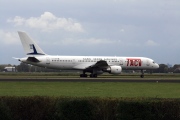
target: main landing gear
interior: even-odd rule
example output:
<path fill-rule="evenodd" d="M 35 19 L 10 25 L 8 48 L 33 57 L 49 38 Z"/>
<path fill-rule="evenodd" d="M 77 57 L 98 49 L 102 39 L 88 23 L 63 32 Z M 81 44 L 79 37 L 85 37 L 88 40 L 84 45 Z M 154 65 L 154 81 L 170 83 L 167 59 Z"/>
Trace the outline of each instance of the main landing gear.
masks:
<path fill-rule="evenodd" d="M 80 74 L 80 77 L 87 77 L 89 75 L 85 74 L 85 71 L 83 71 L 83 74 Z"/>
<path fill-rule="evenodd" d="M 87 77 L 89 75 L 85 74 L 80 74 L 80 77 Z"/>
<path fill-rule="evenodd" d="M 90 77 L 93 78 L 97 78 L 97 74 L 90 74 Z"/>
<path fill-rule="evenodd" d="M 93 78 L 97 78 L 97 74 L 90 74 L 90 77 Z M 88 75 L 86 74 L 80 74 L 80 77 L 88 77 Z"/>
<path fill-rule="evenodd" d="M 140 77 L 143 78 L 144 78 L 144 71 L 142 70 L 141 69 L 141 73 Z"/>
<path fill-rule="evenodd" d="M 86 75 L 84 70 L 82 75 L 81 73 L 80 76 L 81 77 L 88 77 L 87 73 Z M 90 74 L 90 77 L 93 78 L 97 78 L 97 74 Z"/>

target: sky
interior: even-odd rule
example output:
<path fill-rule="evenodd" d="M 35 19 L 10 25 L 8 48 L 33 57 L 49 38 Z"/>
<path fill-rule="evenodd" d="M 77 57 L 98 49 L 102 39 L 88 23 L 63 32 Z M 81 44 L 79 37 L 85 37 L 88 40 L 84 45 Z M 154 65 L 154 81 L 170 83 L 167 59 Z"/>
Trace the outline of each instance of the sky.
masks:
<path fill-rule="evenodd" d="M 16 57 L 18 58 L 25 57 L 25 53 L 21 44 L 17 31 L 25 31 L 30 37 L 34 39 L 45 53 L 51 55 L 71 55 L 78 56 L 76 55 L 89 56 L 132 56 L 147 57 L 151 58 L 160 64 L 180 64 L 180 0 L 0 0 L 0 64 L 21 64 L 16 60 L 11 57 Z"/>

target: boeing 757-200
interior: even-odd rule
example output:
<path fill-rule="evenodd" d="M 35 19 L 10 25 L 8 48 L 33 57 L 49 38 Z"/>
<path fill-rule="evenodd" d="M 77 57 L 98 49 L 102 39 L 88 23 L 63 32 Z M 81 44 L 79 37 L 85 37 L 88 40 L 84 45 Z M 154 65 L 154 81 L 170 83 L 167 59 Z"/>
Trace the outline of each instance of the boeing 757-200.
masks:
<path fill-rule="evenodd" d="M 144 57 L 120 57 L 94 56 L 57 56 L 49 55 L 43 52 L 43 51 L 28 35 L 24 32 L 18 31 L 19 36 L 26 54 L 26 57 L 22 58 L 18 58 L 18 60 L 24 63 L 47 68 L 63 70 L 81 70 L 83 74 L 80 74 L 80 77 L 85 77 L 89 76 L 85 73 L 89 72 L 90 73 L 89 77 L 97 77 L 97 75 L 107 72 L 111 74 L 119 74 L 124 70 L 141 70 L 141 74 L 140 77 L 144 78 L 144 70 L 150 70 L 159 68 L 159 65 L 152 60 L 152 59 Z"/>

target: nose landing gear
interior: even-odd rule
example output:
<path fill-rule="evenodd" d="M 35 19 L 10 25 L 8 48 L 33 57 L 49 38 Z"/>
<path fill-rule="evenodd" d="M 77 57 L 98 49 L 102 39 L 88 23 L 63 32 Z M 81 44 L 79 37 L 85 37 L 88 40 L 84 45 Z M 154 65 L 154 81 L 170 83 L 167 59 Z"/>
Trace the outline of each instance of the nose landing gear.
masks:
<path fill-rule="evenodd" d="M 144 71 L 142 70 L 141 69 L 141 73 L 140 77 L 143 78 L 144 78 Z"/>

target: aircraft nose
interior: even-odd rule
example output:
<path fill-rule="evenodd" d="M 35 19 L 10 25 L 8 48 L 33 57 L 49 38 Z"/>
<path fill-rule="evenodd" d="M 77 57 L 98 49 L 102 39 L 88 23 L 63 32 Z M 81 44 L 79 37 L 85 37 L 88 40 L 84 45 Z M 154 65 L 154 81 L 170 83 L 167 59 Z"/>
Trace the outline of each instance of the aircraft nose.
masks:
<path fill-rule="evenodd" d="M 156 62 L 156 68 L 159 68 L 159 66 Z"/>

